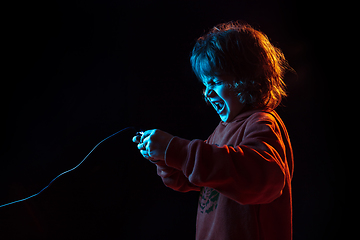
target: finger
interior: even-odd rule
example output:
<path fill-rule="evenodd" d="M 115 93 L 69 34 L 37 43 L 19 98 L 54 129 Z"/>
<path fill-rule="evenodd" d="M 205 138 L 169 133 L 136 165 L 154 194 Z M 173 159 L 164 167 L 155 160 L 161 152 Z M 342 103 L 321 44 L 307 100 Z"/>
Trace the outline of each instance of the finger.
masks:
<path fill-rule="evenodd" d="M 137 135 L 133 137 L 133 142 L 138 143 L 140 143 L 142 141 L 140 140 L 142 135 Z"/>
<path fill-rule="evenodd" d="M 148 156 L 147 153 L 148 152 L 144 150 L 140 150 L 141 155 L 145 158 L 149 157 Z"/>
<path fill-rule="evenodd" d="M 145 150 L 140 150 L 140 152 L 144 158 L 148 159 L 149 160 L 154 160 L 154 158 L 150 157 L 149 152 Z"/>
<path fill-rule="evenodd" d="M 139 150 L 146 150 L 146 143 L 139 143 L 137 146 Z"/>
<path fill-rule="evenodd" d="M 142 135 L 140 139 L 140 142 L 144 142 L 144 140 L 152 134 L 153 130 L 148 130 L 146 131 L 142 134 Z"/>
<path fill-rule="evenodd" d="M 134 136 L 132 139 L 133 142 L 136 143 L 140 143 L 140 136 Z"/>

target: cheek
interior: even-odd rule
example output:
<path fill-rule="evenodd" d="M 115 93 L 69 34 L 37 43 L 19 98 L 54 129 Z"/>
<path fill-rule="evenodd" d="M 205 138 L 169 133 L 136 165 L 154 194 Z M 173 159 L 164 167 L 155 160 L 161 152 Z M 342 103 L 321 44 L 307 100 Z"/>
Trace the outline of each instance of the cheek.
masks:
<path fill-rule="evenodd" d="M 224 100 L 228 100 L 231 99 L 231 94 L 232 92 L 225 86 L 221 86 L 221 88 L 219 88 L 217 92 L 219 96 L 221 96 Z"/>
<path fill-rule="evenodd" d="M 236 105 L 237 101 L 238 103 L 239 101 L 235 93 L 227 89 L 223 89 L 219 94 L 226 102 L 229 106 L 231 106 Z"/>
<path fill-rule="evenodd" d="M 226 102 L 229 108 L 229 111 L 233 112 L 237 112 L 242 108 L 242 104 L 241 104 L 239 99 L 238 98 L 235 94 L 231 94 L 226 97 Z"/>

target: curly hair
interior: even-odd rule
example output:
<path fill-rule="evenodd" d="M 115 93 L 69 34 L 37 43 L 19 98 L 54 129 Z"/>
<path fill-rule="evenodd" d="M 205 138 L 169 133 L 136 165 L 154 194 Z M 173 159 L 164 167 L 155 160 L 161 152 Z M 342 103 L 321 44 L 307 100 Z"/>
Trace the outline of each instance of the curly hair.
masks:
<path fill-rule="evenodd" d="M 240 102 L 252 107 L 257 108 L 265 107 L 271 109 L 275 109 L 286 95 L 285 85 L 283 78 L 286 69 L 291 69 L 281 50 L 272 45 L 266 35 L 245 23 L 235 22 L 229 22 L 220 24 L 214 27 L 206 34 L 198 39 L 193 49 L 190 60 L 194 72 L 200 81 L 202 81 L 207 78 L 211 78 L 223 75 L 227 75 L 234 76 L 234 81 L 226 84 L 237 93 Z"/>

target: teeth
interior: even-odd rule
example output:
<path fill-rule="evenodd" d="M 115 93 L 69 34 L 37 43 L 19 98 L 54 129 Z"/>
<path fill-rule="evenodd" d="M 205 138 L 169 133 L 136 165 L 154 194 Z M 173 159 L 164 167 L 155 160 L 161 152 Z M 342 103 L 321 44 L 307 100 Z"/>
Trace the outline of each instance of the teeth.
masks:
<path fill-rule="evenodd" d="M 223 107 L 224 106 L 223 102 L 213 102 L 214 106 L 217 111 L 220 111 Z"/>

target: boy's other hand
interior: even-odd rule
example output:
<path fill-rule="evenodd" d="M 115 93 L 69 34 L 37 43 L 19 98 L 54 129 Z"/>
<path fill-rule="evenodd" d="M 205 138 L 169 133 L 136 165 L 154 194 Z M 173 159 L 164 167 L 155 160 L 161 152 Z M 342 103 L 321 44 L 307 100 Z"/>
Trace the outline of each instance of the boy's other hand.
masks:
<path fill-rule="evenodd" d="M 168 145 L 170 141 L 174 136 L 170 134 L 163 131 L 156 129 L 152 129 L 154 130 L 148 130 L 144 132 L 142 136 L 134 136 L 133 138 L 133 142 L 138 143 L 138 148 L 143 156 L 145 158 L 152 161 L 157 160 L 165 160 L 165 152 Z"/>

